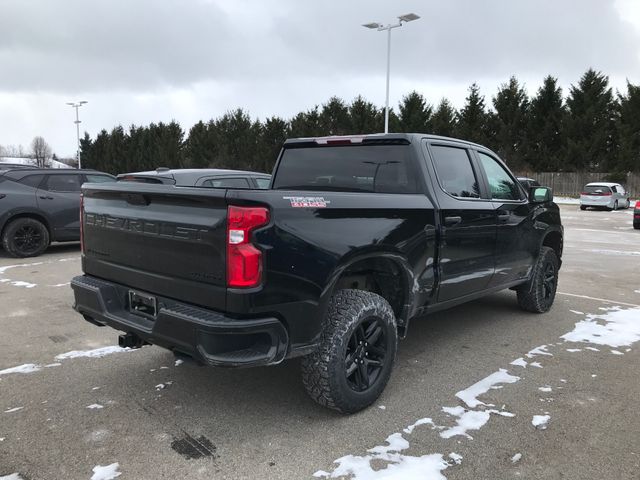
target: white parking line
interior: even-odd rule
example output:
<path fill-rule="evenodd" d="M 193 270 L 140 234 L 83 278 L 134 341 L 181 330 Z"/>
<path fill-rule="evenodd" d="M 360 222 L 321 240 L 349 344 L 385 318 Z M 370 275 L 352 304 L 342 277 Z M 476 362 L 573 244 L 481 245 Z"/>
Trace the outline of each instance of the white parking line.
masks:
<path fill-rule="evenodd" d="M 636 304 L 627 303 L 616 300 L 612 300 L 594 297 L 589 296 L 585 295 L 575 294 L 564 292 L 557 292 L 557 294 L 562 295 L 580 298 L 588 299 L 608 303 L 627 306 L 634 307 L 640 307 L 640 305 Z"/>

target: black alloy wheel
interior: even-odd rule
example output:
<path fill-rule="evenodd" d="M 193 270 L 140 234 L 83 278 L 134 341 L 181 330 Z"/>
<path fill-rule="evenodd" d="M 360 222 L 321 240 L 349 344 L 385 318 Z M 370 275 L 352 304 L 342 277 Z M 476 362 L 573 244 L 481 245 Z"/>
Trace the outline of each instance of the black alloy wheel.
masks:
<path fill-rule="evenodd" d="M 381 318 L 372 317 L 363 320 L 356 328 L 349 339 L 345 361 L 345 373 L 349 387 L 357 392 L 364 392 L 376 383 L 384 367 L 387 355 L 385 330 L 381 322 Z"/>
<path fill-rule="evenodd" d="M 33 218 L 24 217 L 13 220 L 6 227 L 2 235 L 2 244 L 6 252 L 11 256 L 20 258 L 37 256 L 43 253 L 49 245 L 49 232 L 43 223 Z"/>

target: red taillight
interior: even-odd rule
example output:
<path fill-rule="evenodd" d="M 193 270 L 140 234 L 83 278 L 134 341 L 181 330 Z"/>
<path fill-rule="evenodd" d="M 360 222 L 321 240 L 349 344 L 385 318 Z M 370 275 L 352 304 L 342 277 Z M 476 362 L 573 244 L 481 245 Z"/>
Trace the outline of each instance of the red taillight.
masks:
<path fill-rule="evenodd" d="M 85 250 L 84 247 L 84 229 L 83 225 L 84 221 L 84 198 L 82 193 L 80 196 L 80 238 L 81 248 L 81 252 L 83 255 Z"/>
<path fill-rule="evenodd" d="M 262 252 L 251 243 L 250 238 L 251 232 L 269 222 L 269 212 L 267 208 L 261 207 L 249 207 L 229 206 L 227 216 L 227 286 L 236 288 L 241 287 L 253 287 L 260 284 L 262 277 Z"/>

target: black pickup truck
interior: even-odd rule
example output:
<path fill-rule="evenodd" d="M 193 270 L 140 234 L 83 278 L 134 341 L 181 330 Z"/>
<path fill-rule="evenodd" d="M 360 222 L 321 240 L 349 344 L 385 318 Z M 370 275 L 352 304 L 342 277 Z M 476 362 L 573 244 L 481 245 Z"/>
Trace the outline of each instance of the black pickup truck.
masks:
<path fill-rule="evenodd" d="M 85 185 L 82 209 L 82 275 L 72 279 L 76 309 L 89 322 L 121 330 L 120 345 L 135 348 L 150 342 L 212 366 L 252 366 L 276 364 L 301 355 L 303 384 L 314 401 L 345 413 L 355 412 L 374 403 L 388 381 L 396 355 L 397 339 L 406 336 L 411 320 L 507 288 L 515 289 L 519 306 L 530 312 L 546 312 L 554 301 L 563 245 L 563 230 L 558 209 L 547 187 L 534 187 L 527 193 L 494 153 L 478 144 L 420 133 L 289 139 L 283 146 L 268 190 L 213 189 L 123 182 Z"/>

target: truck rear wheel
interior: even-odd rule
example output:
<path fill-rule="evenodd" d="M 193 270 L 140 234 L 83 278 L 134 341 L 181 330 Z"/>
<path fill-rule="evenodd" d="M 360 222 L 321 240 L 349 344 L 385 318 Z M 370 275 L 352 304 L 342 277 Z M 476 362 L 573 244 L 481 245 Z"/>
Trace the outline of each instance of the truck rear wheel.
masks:
<path fill-rule="evenodd" d="M 32 257 L 41 255 L 47 248 L 49 244 L 49 234 L 47 228 L 39 221 L 33 218 L 23 217 L 14 220 L 6 226 L 2 238 L 2 244 L 6 252 L 13 257 Z"/>
<path fill-rule="evenodd" d="M 524 310 L 536 313 L 543 313 L 548 311 L 551 307 L 554 301 L 556 293 L 558 281 L 558 277 L 559 261 L 555 251 L 549 247 L 543 246 L 541 250 L 533 271 L 531 280 L 517 289 L 517 298 L 519 306 Z"/>
<path fill-rule="evenodd" d="M 394 364 L 397 347 L 397 326 L 392 308 L 384 298 L 374 293 L 360 290 L 340 290 L 330 300 L 324 329 L 318 350 L 302 359 L 302 377 L 307 393 L 319 404 L 343 413 L 354 413 L 367 407 L 376 401 L 386 386 Z"/>

